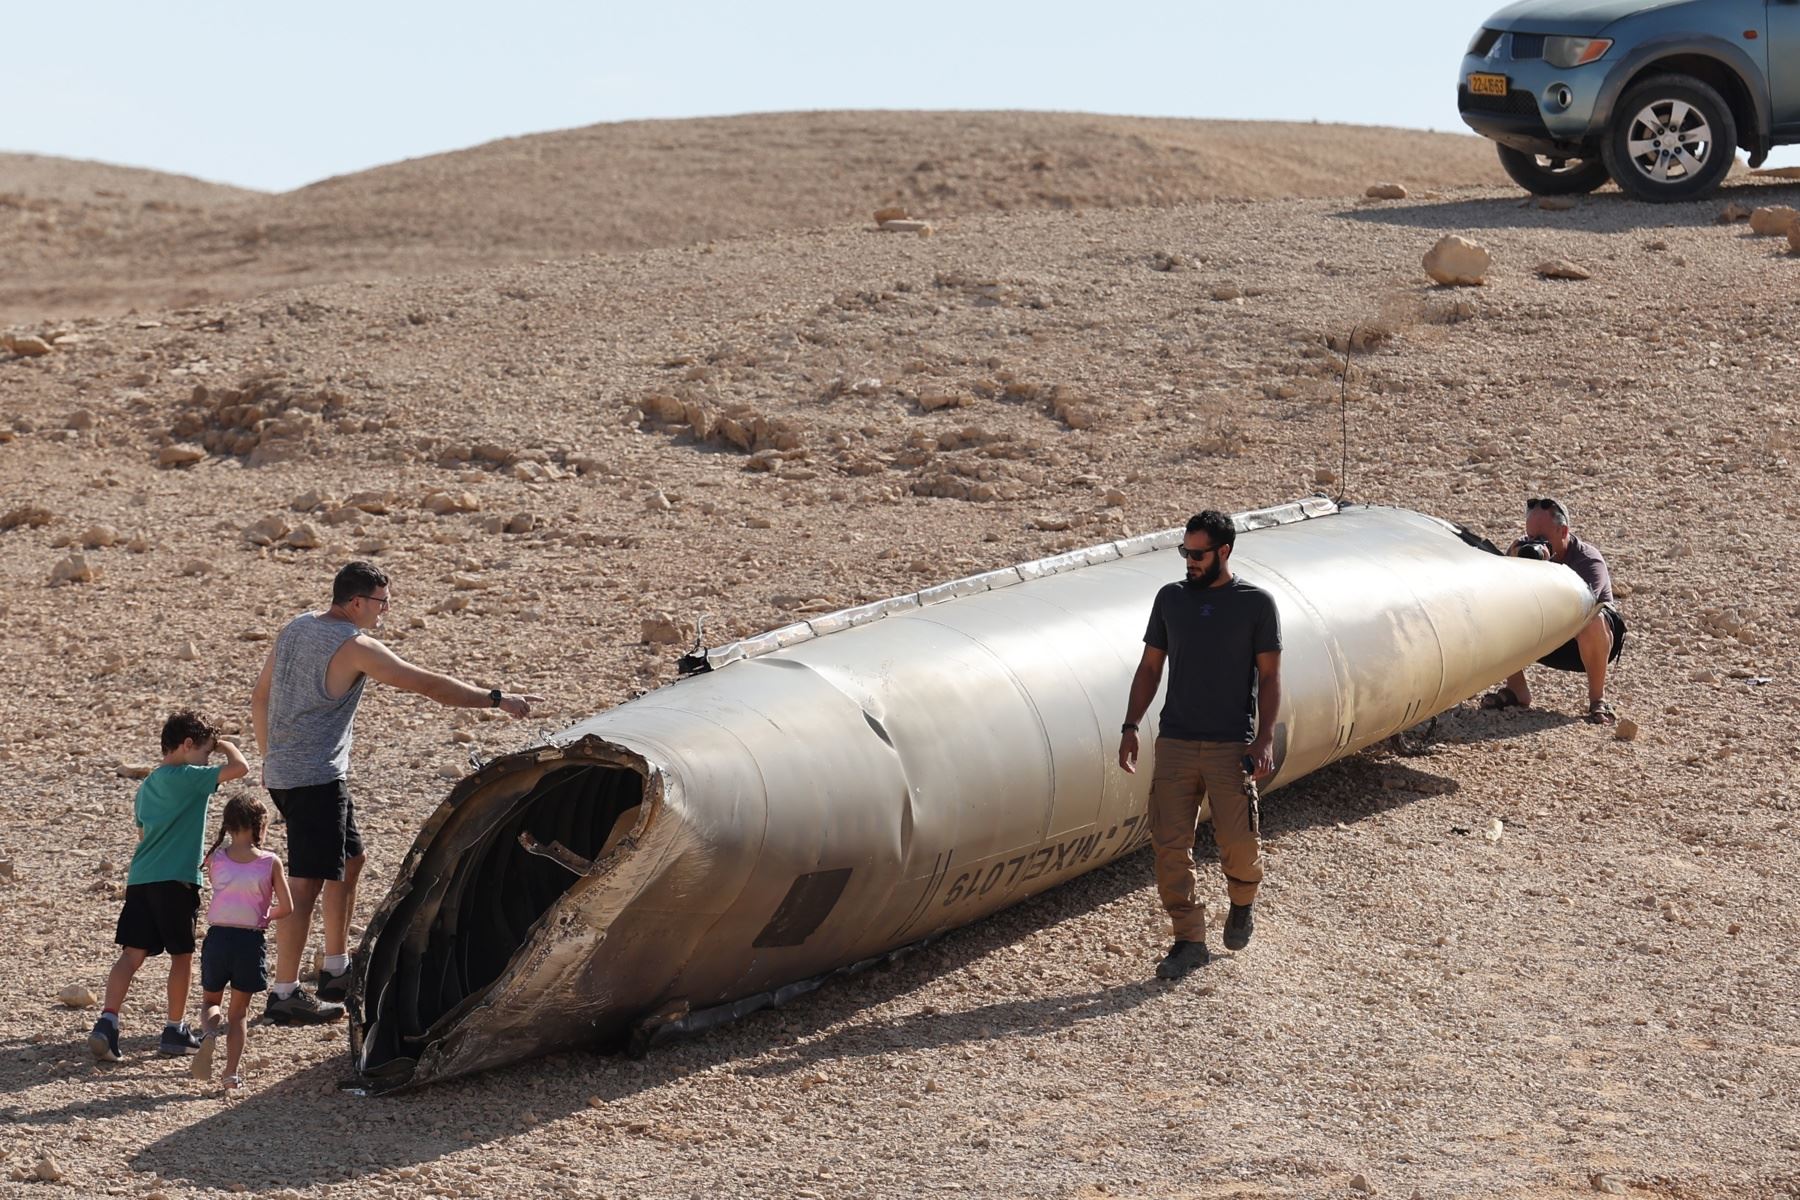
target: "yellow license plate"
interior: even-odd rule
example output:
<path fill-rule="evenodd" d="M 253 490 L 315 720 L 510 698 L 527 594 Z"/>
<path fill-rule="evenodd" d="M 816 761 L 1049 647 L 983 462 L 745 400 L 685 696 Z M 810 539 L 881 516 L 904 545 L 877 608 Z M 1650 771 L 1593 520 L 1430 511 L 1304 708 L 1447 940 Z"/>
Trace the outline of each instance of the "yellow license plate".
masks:
<path fill-rule="evenodd" d="M 1505 75 L 1474 73 L 1468 77 L 1469 90 L 1473 95 L 1504 96 L 1508 94 L 1508 79 Z"/>

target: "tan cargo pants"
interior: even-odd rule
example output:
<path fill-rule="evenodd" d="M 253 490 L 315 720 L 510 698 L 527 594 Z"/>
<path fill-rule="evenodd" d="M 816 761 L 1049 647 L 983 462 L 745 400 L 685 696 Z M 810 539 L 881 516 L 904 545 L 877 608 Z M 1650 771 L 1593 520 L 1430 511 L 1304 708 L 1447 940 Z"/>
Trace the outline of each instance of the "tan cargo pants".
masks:
<path fill-rule="evenodd" d="M 1208 805 L 1231 903 L 1251 904 L 1263 878 L 1257 789 L 1242 769 L 1247 746 L 1234 742 L 1200 742 L 1158 737 L 1154 747 L 1155 758 L 1149 802 L 1149 811 L 1159 896 L 1172 921 L 1175 940 L 1204 941 L 1207 923 L 1204 903 L 1198 899 L 1198 884 L 1193 847 L 1202 813 Z"/>

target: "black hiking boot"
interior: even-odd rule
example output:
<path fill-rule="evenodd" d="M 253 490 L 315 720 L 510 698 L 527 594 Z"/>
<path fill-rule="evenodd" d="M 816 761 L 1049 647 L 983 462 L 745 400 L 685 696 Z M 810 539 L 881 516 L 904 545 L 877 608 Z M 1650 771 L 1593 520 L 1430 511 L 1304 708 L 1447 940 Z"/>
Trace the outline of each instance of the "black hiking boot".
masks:
<path fill-rule="evenodd" d="M 347 998 L 351 972 L 348 965 L 342 972 L 333 972 L 326 968 L 321 967 L 318 977 L 317 997 L 321 1001 L 329 1003 L 341 1003 Z"/>
<path fill-rule="evenodd" d="M 271 993 L 264 1012 L 265 1018 L 274 1024 L 322 1024 L 338 1020 L 346 1014 L 342 1004 L 321 1002 L 314 994 L 299 986 L 293 993 L 285 999 L 277 997 Z"/>
<path fill-rule="evenodd" d="M 1157 978 L 1169 981 L 1179 980 L 1194 969 L 1210 962 L 1210 952 L 1204 942 L 1177 940 L 1166 956 L 1158 965 L 1155 973 Z"/>
<path fill-rule="evenodd" d="M 1244 949 L 1250 942 L 1254 929 L 1251 904 L 1231 904 L 1225 925 L 1223 937 L 1225 946 L 1230 950 L 1237 951 Z"/>

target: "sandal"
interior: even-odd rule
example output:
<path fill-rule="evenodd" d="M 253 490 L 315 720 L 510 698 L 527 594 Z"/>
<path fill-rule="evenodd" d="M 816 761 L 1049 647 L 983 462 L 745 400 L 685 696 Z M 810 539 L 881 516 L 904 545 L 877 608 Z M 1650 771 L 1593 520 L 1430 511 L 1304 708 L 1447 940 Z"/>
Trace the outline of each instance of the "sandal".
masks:
<path fill-rule="evenodd" d="M 1599 725 L 1614 725 L 1617 719 L 1615 712 L 1605 699 L 1592 700 L 1586 717 L 1587 723 Z"/>
<path fill-rule="evenodd" d="M 1481 696 L 1479 708 L 1485 710 L 1500 710 L 1516 707 L 1526 707 L 1509 687 L 1503 686 Z"/>

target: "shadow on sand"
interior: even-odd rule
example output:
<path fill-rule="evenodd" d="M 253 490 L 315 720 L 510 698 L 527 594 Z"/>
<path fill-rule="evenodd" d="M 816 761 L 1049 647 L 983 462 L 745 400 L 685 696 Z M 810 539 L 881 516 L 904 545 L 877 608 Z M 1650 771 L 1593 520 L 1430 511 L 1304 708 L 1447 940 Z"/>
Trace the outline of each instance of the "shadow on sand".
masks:
<path fill-rule="evenodd" d="M 1537 208 L 1536 198 L 1521 192 L 1515 197 L 1459 199 L 1419 203 L 1362 205 L 1337 211 L 1333 216 L 1345 220 L 1438 232 L 1467 228 L 1570 228 L 1599 230 L 1715 227 L 1721 208 L 1732 201 L 1751 208 L 1769 205 L 1800 206 L 1800 184 L 1776 184 L 1744 177 L 1703 200 L 1670 204 L 1651 204 L 1631 200 L 1612 188 L 1579 198 L 1576 210 L 1548 211 Z M 1787 252 L 1782 239 L 1755 238 L 1744 223 L 1730 227 L 1744 239 L 1758 241 Z"/>
<path fill-rule="evenodd" d="M 132 1155 L 131 1168 L 202 1187 L 313 1186 L 426 1163 L 477 1144 L 508 1138 L 592 1105 L 602 1108 L 691 1075 L 750 1059 L 739 1071 L 769 1078 L 896 1050 L 983 1042 L 992 1038 L 1040 1037 L 1154 1002 L 1166 986 L 1149 977 L 1154 963 L 1144 962 L 1142 978 L 1117 986 L 1093 986 L 942 1014 L 928 1007 L 903 1016 L 854 1020 L 863 1010 L 904 998 L 932 981 L 1032 935 L 1141 891 L 1144 905 L 1155 907 L 1150 858 L 1141 851 L 913 951 L 890 965 L 834 982 L 781 1009 L 763 1011 L 725 1028 L 657 1049 L 640 1061 L 579 1051 L 386 1097 L 364 1098 L 339 1090 L 351 1074 L 347 1058 L 313 1066 L 247 1095 Z M 1391 757 L 1358 756 L 1331 765 L 1271 796 L 1263 808 L 1266 834 L 1355 821 L 1424 797 L 1455 792 L 1457 782 Z M 9 1118 L 27 1122 L 62 1120 L 100 1112 L 7 1112 Z M 95 1102 L 105 1112 L 184 1099 L 171 1096 Z M 269 1147 L 290 1144 L 297 1133 L 309 1140 L 309 1153 L 274 1161 Z"/>

